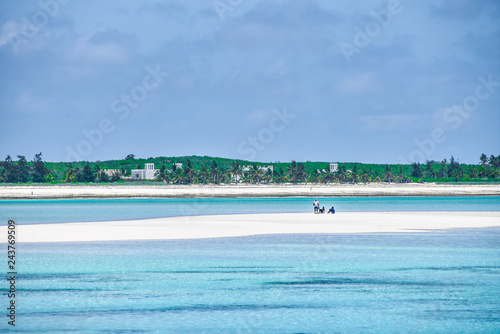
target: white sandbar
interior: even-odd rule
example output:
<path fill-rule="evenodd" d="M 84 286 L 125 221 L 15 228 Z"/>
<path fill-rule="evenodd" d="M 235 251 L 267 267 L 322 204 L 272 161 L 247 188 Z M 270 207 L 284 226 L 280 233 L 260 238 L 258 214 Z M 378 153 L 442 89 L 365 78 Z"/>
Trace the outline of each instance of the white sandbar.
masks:
<path fill-rule="evenodd" d="M 295 213 L 204 216 L 176 217 L 140 220 L 54 224 L 22 225 L 17 226 L 17 242 L 65 242 L 88 241 L 196 239 L 201 238 L 232 237 L 271 234 L 297 234 L 320 233 L 335 234 L 359 233 L 404 232 L 420 232 L 456 228 L 483 228 L 500 226 L 500 212 L 348 212 L 332 214 Z M 1 226 L 0 235 L 7 235 L 6 226 Z"/>
<path fill-rule="evenodd" d="M 0 199 L 46 199 L 69 198 L 116 198 L 139 197 L 171 198 L 226 197 L 288 197 L 292 196 L 311 197 L 346 196 L 500 196 L 500 184 L 463 185 L 458 184 L 410 183 L 406 184 L 386 183 L 351 184 L 304 184 L 296 185 L 286 184 L 278 185 L 274 184 L 248 185 L 242 184 L 202 185 L 198 184 L 192 185 L 173 185 L 158 183 L 147 185 L 136 185 L 132 182 L 128 184 L 75 185 L 71 184 L 41 185 L 0 185 Z"/>

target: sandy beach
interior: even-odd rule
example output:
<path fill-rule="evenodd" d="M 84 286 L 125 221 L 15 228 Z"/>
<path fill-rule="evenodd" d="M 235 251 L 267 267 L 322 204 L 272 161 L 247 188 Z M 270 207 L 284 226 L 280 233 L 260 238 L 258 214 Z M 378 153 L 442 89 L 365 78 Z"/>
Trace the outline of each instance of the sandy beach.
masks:
<path fill-rule="evenodd" d="M 311 184 L 293 185 L 289 184 L 283 185 L 247 185 L 243 184 L 205 185 L 168 185 L 159 183 L 151 185 L 136 185 L 132 184 L 123 185 L 73 185 L 69 184 L 53 185 L 34 185 L 0 186 L 0 199 L 46 199 L 69 198 L 106 198 L 149 197 L 158 198 L 227 197 L 287 197 L 296 196 L 305 197 L 338 196 L 500 196 L 500 184 L 473 185 L 437 184 L 428 183 L 422 184 L 418 183 L 404 184 L 371 183 L 367 184 L 333 184 L 329 185 Z"/>
<path fill-rule="evenodd" d="M 457 228 L 483 228 L 500 226 L 500 212 L 349 212 L 333 214 L 294 213 L 209 216 L 174 217 L 142 220 L 29 225 L 17 225 L 17 239 L 18 243 L 29 242 L 64 242 L 87 241 L 196 239 L 204 238 L 232 237 L 271 234 L 302 234 L 306 233 L 323 234 L 406 232 L 421 232 Z M 6 226 L 1 226 L 0 234 L 6 235 Z"/>

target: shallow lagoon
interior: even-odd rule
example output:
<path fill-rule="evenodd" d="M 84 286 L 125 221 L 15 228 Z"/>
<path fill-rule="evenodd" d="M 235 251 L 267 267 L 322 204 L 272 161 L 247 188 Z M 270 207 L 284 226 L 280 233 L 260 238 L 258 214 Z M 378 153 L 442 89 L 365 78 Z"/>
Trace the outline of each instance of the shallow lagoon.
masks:
<path fill-rule="evenodd" d="M 399 333 L 403 332 L 428 333 L 492 333 L 500 327 L 500 228 L 487 229 L 453 230 L 411 234 L 279 235 L 193 240 L 17 244 L 17 309 L 16 332 L 25 333 L 245 333 Z M 195 214 L 282 212 L 307 212 L 313 208 L 310 198 L 282 199 L 193 199 L 187 200 L 143 199 L 26 201 L 0 201 L 0 212 L 17 220 L 18 224 L 29 223 L 130 219 Z M 320 198 L 321 203 L 333 203 L 338 211 L 499 211 L 500 199 L 494 197 L 406 198 Z M 7 328 L 7 318 L 0 325 L 0 330 Z"/>
<path fill-rule="evenodd" d="M 57 223 L 141 219 L 180 216 L 267 213 L 276 213 L 313 212 L 312 198 L 226 198 L 222 199 L 212 198 L 198 199 L 86 199 L 64 200 L 0 200 L 0 212 L 4 219 L 15 219 L 18 224 Z M 500 197 L 346 197 L 341 198 L 318 198 L 321 206 L 328 208 L 333 205 L 338 212 L 397 211 L 500 211 Z"/>
<path fill-rule="evenodd" d="M 101 242 L 19 245 L 19 305 L 17 330 L 40 333 L 99 333 L 106 331 L 125 333 L 274 333 L 363 332 L 382 333 L 405 332 L 437 332 L 492 333 L 500 327 L 500 228 L 409 234 L 330 235 L 290 235 L 190 240 L 135 242 Z"/>

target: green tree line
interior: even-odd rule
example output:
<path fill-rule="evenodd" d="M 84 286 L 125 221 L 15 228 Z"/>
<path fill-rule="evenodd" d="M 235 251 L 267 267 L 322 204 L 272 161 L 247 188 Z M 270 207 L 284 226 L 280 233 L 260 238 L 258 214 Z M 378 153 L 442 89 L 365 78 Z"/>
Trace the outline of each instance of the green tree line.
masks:
<path fill-rule="evenodd" d="M 284 163 L 278 162 L 266 164 L 237 160 L 197 156 L 177 158 L 159 158 L 137 159 L 131 154 L 124 159 L 101 162 L 45 163 L 42 159 L 42 153 L 38 153 L 31 162 L 21 155 L 17 155 L 17 162 L 8 155 L 4 161 L 0 161 L 0 183 L 89 183 L 126 182 L 132 178 L 131 169 L 143 169 L 145 162 L 154 162 L 158 170 L 155 181 L 172 184 L 219 184 L 223 183 L 268 184 L 272 183 L 277 184 L 290 183 L 295 184 L 318 183 L 326 184 L 333 183 L 354 183 L 387 182 L 403 183 L 414 182 L 498 182 L 500 177 L 500 156 L 481 154 L 478 164 L 473 165 L 461 164 L 452 156 L 449 160 L 433 161 L 403 165 L 348 163 L 338 163 L 338 170 L 331 172 L 329 163 L 321 162 L 296 162 Z M 182 168 L 178 167 L 177 163 L 182 163 Z"/>
<path fill-rule="evenodd" d="M 0 182 L 7 183 L 25 183 L 32 182 L 41 183 L 54 181 L 54 177 L 49 169 L 45 165 L 42 159 L 42 153 L 37 153 L 31 162 L 28 162 L 25 156 L 19 155 L 17 156 L 18 160 L 14 162 L 9 154 L 4 161 L 0 162 Z"/>

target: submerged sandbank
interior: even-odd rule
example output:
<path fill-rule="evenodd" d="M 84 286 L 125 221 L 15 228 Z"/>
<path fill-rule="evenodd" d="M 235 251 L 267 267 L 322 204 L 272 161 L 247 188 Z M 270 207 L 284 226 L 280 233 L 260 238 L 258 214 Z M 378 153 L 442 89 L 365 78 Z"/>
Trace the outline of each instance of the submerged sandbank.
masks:
<path fill-rule="evenodd" d="M 231 237 L 272 234 L 325 234 L 370 233 L 403 232 L 420 232 L 456 228 L 483 228 L 500 226 L 500 212 L 346 212 L 333 215 L 329 214 L 295 213 L 207 216 L 175 217 L 141 220 L 54 224 L 17 225 L 17 243 L 30 242 L 62 242 L 95 241 L 191 239 L 206 238 Z M 0 226 L 0 234 L 7 235 L 6 226 Z"/>
<path fill-rule="evenodd" d="M 212 198 L 237 197 L 318 197 L 343 196 L 500 196 L 500 184 L 469 185 L 421 183 L 401 184 L 374 183 L 362 184 L 333 184 L 323 185 L 319 184 L 283 185 L 247 185 L 243 184 L 205 185 L 169 185 L 160 183 L 149 185 L 136 185 L 132 183 L 125 185 L 114 184 L 110 185 L 73 185 L 69 184 L 47 185 L 34 185 L 0 186 L 0 199 L 53 199 L 76 198 L 117 198 L 140 197 L 146 198 L 150 197 L 157 198 L 191 198 L 195 197 Z"/>

